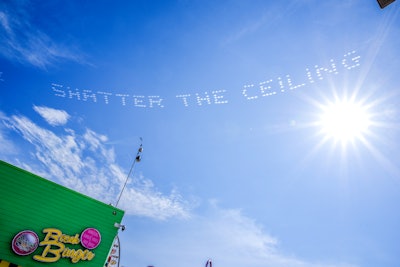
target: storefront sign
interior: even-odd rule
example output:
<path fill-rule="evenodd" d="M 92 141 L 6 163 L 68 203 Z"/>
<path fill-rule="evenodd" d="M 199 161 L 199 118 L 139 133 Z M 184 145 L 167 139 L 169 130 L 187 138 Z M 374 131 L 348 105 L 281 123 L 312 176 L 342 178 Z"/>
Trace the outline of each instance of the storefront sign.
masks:
<path fill-rule="evenodd" d="M 38 236 L 35 232 L 28 230 L 21 231 L 12 239 L 12 250 L 17 254 L 21 256 L 26 256 L 36 251 L 39 246 L 44 248 L 43 249 L 42 253 L 34 255 L 33 259 L 40 262 L 49 263 L 60 261 L 60 258 L 69 258 L 72 263 L 77 263 L 80 261 L 90 261 L 95 257 L 95 253 L 92 250 L 96 248 L 101 242 L 101 234 L 96 228 L 87 228 L 80 234 L 70 235 L 64 234 L 61 230 L 54 228 L 46 228 L 42 231 L 45 235 L 44 239 L 39 242 Z M 76 246 L 82 244 L 79 248 Z"/>

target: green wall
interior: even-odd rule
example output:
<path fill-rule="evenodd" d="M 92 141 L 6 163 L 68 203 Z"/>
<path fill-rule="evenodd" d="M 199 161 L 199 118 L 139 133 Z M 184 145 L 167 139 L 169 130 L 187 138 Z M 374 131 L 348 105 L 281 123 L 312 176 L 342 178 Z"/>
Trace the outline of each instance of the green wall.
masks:
<path fill-rule="evenodd" d="M 24 267 L 37 266 L 97 266 L 103 266 L 115 236 L 118 230 L 113 223 L 120 223 L 124 215 L 124 211 L 91 198 L 4 162 L 0 160 L 0 259 L 5 260 Z M 95 228 L 101 233 L 101 243 L 91 251 L 96 255 L 92 260 L 83 260 L 73 263 L 70 258 L 60 258 L 56 263 L 45 263 L 34 260 L 33 256 L 42 254 L 45 246 L 40 246 L 31 254 L 24 256 L 17 255 L 10 247 L 14 236 L 22 230 L 32 230 L 38 235 L 40 242 L 45 238 L 45 234 L 41 232 L 46 228 L 57 228 L 64 234 L 72 236 L 79 235 L 87 228 Z M 66 244 L 65 247 L 76 250 L 86 250 L 81 244 Z"/>

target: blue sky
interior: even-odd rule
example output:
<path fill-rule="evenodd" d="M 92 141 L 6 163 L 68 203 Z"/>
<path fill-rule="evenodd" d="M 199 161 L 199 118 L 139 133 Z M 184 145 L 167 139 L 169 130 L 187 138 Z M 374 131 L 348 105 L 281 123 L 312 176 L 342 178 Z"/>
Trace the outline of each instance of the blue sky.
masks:
<path fill-rule="evenodd" d="M 126 229 L 121 235 L 121 266 L 202 266 L 211 258 L 214 266 L 329 267 L 399 266 L 400 216 L 399 104 L 400 34 L 399 3 L 395 2 L 382 10 L 374 0 L 334 1 L 181 1 L 6 1 L 0 4 L 0 159 L 107 203 L 115 203 L 143 138 L 142 162 L 137 163 L 118 205 L 127 212 L 124 218 Z M 333 109 L 333 114 L 344 114 L 335 124 L 322 118 Z M 355 128 L 364 120 L 354 114 L 363 113 L 368 120 L 363 129 Z M 355 131 L 336 132 L 349 117 L 344 129 Z"/>

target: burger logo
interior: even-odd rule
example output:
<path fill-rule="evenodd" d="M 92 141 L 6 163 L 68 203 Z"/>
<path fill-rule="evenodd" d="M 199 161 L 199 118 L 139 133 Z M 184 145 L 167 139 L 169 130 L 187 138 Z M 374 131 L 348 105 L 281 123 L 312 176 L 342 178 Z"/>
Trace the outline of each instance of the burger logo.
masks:
<path fill-rule="evenodd" d="M 25 230 L 20 232 L 13 238 L 12 243 L 12 249 L 16 254 L 24 256 L 32 253 L 35 251 L 39 244 L 39 240 L 38 235 L 34 232 L 29 230 Z"/>

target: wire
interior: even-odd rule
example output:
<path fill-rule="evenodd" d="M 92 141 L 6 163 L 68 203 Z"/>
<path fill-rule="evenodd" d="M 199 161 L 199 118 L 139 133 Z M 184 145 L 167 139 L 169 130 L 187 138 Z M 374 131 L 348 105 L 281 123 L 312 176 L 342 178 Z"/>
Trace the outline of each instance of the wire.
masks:
<path fill-rule="evenodd" d="M 140 136 L 141 143 L 139 148 L 138 149 L 135 159 L 134 159 L 129 172 L 126 178 L 124 183 L 123 188 L 122 188 L 117 201 L 115 207 L 118 207 L 118 205 L 122 195 L 127 183 L 129 177 L 134 169 L 135 164 L 136 162 L 140 162 L 141 158 L 141 154 L 143 150 L 142 143 L 142 139 Z"/>

